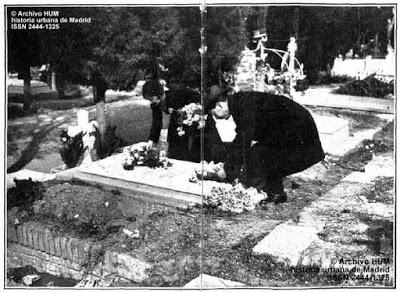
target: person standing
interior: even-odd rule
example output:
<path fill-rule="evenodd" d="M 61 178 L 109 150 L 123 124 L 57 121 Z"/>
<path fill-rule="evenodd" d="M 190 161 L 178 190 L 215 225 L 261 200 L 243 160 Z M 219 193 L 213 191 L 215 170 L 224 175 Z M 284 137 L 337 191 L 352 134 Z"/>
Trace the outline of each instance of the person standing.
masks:
<path fill-rule="evenodd" d="M 157 75 L 152 73 L 146 74 L 146 80 L 143 86 L 142 93 L 144 98 L 150 101 L 150 105 L 152 113 L 152 123 L 147 145 L 148 150 L 152 148 L 154 144 L 159 142 L 160 134 L 162 127 L 163 115 L 162 111 L 163 107 L 164 92 L 164 88 Z"/>
<path fill-rule="evenodd" d="M 185 133 L 185 135 L 180 136 L 178 133 L 177 128 L 181 126 L 180 122 L 181 114 L 179 111 L 182 107 L 191 103 L 200 103 L 200 93 L 182 83 L 168 83 L 168 90 L 166 93 L 165 106 L 167 113 L 170 114 L 170 120 L 167 139 L 168 143 L 168 157 L 174 159 L 198 162 L 200 161 L 200 147 L 201 143 L 200 136 L 200 130 L 194 129 Z"/>

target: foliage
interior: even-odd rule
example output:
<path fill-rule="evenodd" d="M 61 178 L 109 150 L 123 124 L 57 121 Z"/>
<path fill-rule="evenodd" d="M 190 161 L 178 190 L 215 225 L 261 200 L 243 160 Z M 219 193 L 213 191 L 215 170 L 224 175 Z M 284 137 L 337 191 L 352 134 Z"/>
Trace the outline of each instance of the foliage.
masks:
<path fill-rule="evenodd" d="M 60 137 L 62 145 L 59 151 L 62 159 L 65 164 L 68 168 L 72 168 L 76 166 L 84 152 L 84 148 L 82 138 L 84 134 L 82 131 L 73 137 L 69 136 L 66 130 L 62 130 Z"/>
<path fill-rule="evenodd" d="M 356 80 L 354 79 L 356 78 L 345 75 L 336 75 L 332 76 L 331 74 L 319 74 L 318 78 L 313 82 L 316 84 L 324 84 L 343 83 L 350 82 Z"/>
<path fill-rule="evenodd" d="M 107 125 L 105 131 L 104 136 L 103 138 L 98 128 L 95 132 L 95 139 L 94 148 L 98 157 L 98 158 L 102 159 L 107 157 L 113 154 L 117 149 L 123 145 L 123 142 L 121 138 L 116 134 L 116 130 L 117 126 L 115 126 Z"/>
<path fill-rule="evenodd" d="M 391 7 L 355 7 L 335 6 L 331 7 L 311 6 L 274 6 L 269 8 L 266 25 L 269 36 L 268 47 L 286 50 L 289 37 L 293 35 L 297 36 L 298 50 L 296 54 L 300 62 L 304 63 L 304 67 L 311 82 L 313 83 L 317 80 L 319 71 L 327 69 L 327 65 L 332 65 L 334 58 L 340 54 L 344 55 L 352 48 L 356 54 L 364 55 L 361 51 L 362 45 L 370 43 L 372 38 L 373 40 L 377 34 L 379 42 L 379 50 L 378 54 L 382 55 L 386 52 L 387 36 L 387 19 L 392 18 L 392 11 Z M 298 23 L 294 21 L 295 17 L 295 13 L 298 13 Z"/>
<path fill-rule="evenodd" d="M 39 200 L 43 197 L 44 190 L 42 184 L 39 182 L 35 182 L 30 178 L 27 180 L 22 180 L 14 179 L 15 187 L 10 188 L 7 192 L 7 211 L 15 207 L 28 211 L 30 211 L 34 201 Z"/>
<path fill-rule="evenodd" d="M 208 78 L 208 85 L 217 84 L 220 78 L 219 74 L 223 71 L 231 71 L 237 63 L 240 53 L 245 47 L 248 41 L 246 27 L 246 16 L 251 9 L 250 8 L 236 7 L 209 7 L 207 10 L 207 17 L 205 33 L 206 37 L 207 52 L 206 57 L 207 62 L 206 75 Z"/>
<path fill-rule="evenodd" d="M 146 70 L 159 71 L 167 81 L 182 82 L 192 87 L 200 87 L 200 81 L 200 12 L 198 7 L 158 7 L 63 7 L 59 9 L 63 17 L 91 17 L 91 23 L 62 25 L 59 30 L 8 30 L 8 67 L 10 71 L 19 71 L 27 73 L 29 66 L 50 63 L 52 68 L 58 73 L 60 86 L 65 80 L 81 84 L 97 82 L 92 78 L 93 70 L 101 75 L 103 85 L 115 89 L 132 89 L 138 80 L 142 78 Z M 206 83 L 213 84 L 219 80 L 221 71 L 229 71 L 233 69 L 240 53 L 248 43 L 252 28 L 266 27 L 269 37 L 267 47 L 285 50 L 290 36 L 296 35 L 298 44 L 298 59 L 303 63 L 311 82 L 315 81 L 320 70 L 325 70 L 328 64 L 332 65 L 334 59 L 339 53 L 343 55 L 351 49 L 356 53 L 363 55 L 374 49 L 378 55 L 384 54 L 388 40 L 387 31 L 387 19 L 392 17 L 392 7 L 320 6 L 271 6 L 267 7 L 247 6 L 207 6 L 205 36 L 207 48 L 206 57 Z M 264 13 L 263 23 L 250 24 L 256 13 Z M 44 8 L 22 8 L 18 10 L 33 10 L 40 11 Z M 160 64 L 169 70 L 161 72 Z M 9 18 L 11 9 L 7 11 Z"/>
<path fill-rule="evenodd" d="M 387 83 L 376 78 L 375 75 L 371 75 L 362 80 L 356 80 L 348 82 L 336 90 L 336 93 L 343 94 L 361 96 L 368 96 L 380 98 L 384 98 L 389 95 L 394 94 L 394 81 Z"/>

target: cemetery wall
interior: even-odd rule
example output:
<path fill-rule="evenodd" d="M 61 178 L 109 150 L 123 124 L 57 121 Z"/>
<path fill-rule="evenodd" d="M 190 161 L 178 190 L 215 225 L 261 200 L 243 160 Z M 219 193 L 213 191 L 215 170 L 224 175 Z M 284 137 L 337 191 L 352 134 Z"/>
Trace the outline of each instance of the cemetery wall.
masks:
<path fill-rule="evenodd" d="M 334 64 L 330 73 L 334 76 L 347 76 L 362 79 L 371 74 L 379 74 L 393 76 L 395 70 L 394 66 L 394 62 L 389 56 L 385 59 L 375 59 L 371 58 L 359 59 L 343 59 L 339 57 L 334 60 Z"/>

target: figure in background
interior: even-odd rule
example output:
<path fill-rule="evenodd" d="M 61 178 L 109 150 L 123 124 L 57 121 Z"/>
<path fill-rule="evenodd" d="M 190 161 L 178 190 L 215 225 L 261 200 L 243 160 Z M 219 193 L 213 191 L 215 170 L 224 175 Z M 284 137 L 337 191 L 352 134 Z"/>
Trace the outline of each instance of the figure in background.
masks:
<path fill-rule="evenodd" d="M 162 111 L 164 99 L 164 88 L 159 79 L 158 75 L 153 73 L 148 73 L 145 78 L 147 80 L 143 86 L 142 93 L 144 98 L 150 101 L 150 103 L 152 114 L 152 123 L 148 141 L 147 146 L 148 149 L 152 148 L 154 143 L 158 143 L 162 126 L 163 115 Z"/>
<path fill-rule="evenodd" d="M 170 120 L 167 139 L 168 143 L 168 157 L 174 159 L 191 161 L 196 162 L 200 162 L 200 130 L 194 130 L 181 136 L 178 133 L 177 128 L 181 126 L 179 122 L 180 116 L 179 109 L 191 103 L 200 103 L 200 92 L 190 88 L 184 84 L 180 83 L 171 83 L 167 85 L 169 90 L 166 93 L 165 105 L 166 113 L 171 115 Z"/>

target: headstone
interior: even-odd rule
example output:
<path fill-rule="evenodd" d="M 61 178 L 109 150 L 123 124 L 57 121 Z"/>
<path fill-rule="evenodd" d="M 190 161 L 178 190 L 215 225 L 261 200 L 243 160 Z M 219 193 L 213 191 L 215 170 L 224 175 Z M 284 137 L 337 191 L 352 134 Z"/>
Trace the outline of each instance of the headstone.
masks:
<path fill-rule="evenodd" d="M 82 128 L 85 128 L 89 122 L 89 112 L 86 110 L 78 110 L 77 113 L 77 118 L 78 126 Z"/>
<path fill-rule="evenodd" d="M 54 71 L 51 75 L 51 90 L 56 90 L 56 74 Z"/>

